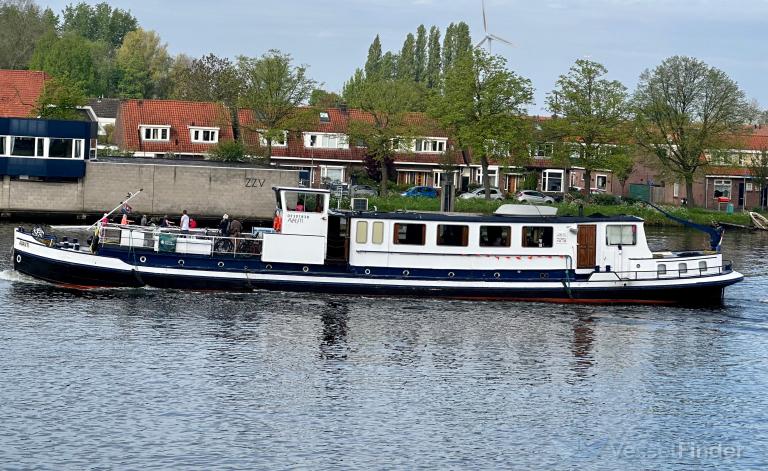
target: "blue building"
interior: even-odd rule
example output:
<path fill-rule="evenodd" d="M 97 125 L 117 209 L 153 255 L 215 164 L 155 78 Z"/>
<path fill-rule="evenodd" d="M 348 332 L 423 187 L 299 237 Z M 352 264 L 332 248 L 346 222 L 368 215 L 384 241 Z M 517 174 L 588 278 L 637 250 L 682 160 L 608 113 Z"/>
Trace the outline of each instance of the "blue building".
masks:
<path fill-rule="evenodd" d="M 71 121 L 25 118 L 0 118 L 0 175 L 19 178 L 50 179 L 54 180 L 82 178 L 85 174 L 85 160 L 95 155 L 95 140 L 97 136 L 97 123 L 86 121 Z"/>

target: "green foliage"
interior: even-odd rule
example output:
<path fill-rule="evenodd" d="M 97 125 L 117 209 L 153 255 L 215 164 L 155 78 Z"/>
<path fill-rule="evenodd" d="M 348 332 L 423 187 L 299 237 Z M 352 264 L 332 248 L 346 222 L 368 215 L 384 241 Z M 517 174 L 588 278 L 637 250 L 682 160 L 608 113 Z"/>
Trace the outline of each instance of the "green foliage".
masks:
<path fill-rule="evenodd" d="M 100 50 L 96 44 L 82 37 L 72 34 L 67 34 L 59 38 L 54 32 L 49 32 L 39 40 L 38 44 L 30 61 L 30 68 L 36 70 L 42 70 L 54 77 L 64 79 L 75 84 L 87 94 L 96 95 L 103 92 L 104 80 L 100 76 L 96 61 L 94 57 Z"/>
<path fill-rule="evenodd" d="M 397 78 L 400 80 L 414 80 L 416 73 L 415 50 L 415 39 L 413 34 L 409 33 L 404 41 L 397 64 Z"/>
<path fill-rule="evenodd" d="M 427 48 L 427 39 L 425 26 L 422 24 L 417 28 L 417 32 L 414 49 L 414 80 L 417 82 L 426 82 Z"/>
<path fill-rule="evenodd" d="M 341 96 L 335 93 L 326 91 L 321 89 L 316 89 L 312 91 L 309 100 L 309 105 L 313 107 L 322 108 L 330 108 L 339 107 L 343 102 Z"/>
<path fill-rule="evenodd" d="M 526 172 L 520 188 L 522 190 L 536 190 L 538 186 L 538 176 L 536 172 Z"/>
<path fill-rule="evenodd" d="M 130 12 L 117 8 L 112 8 L 108 3 L 103 2 L 93 6 L 81 2 L 75 5 L 71 4 L 65 7 L 62 16 L 62 25 L 61 29 L 63 33 L 72 33 L 95 42 L 100 41 L 109 45 L 112 50 L 119 47 L 127 33 L 138 29 L 138 21 Z"/>
<path fill-rule="evenodd" d="M 760 195 L 762 195 L 762 191 L 768 184 L 768 149 L 763 149 L 758 153 L 752 155 L 750 160 L 747 165 L 754 184 Z M 762 197 L 761 200 L 761 207 L 762 205 Z"/>
<path fill-rule="evenodd" d="M 242 142 L 233 140 L 224 140 L 219 142 L 209 150 L 209 158 L 212 160 L 232 162 L 240 162 L 245 161 L 248 154 L 248 150 Z"/>
<path fill-rule="evenodd" d="M 49 9 L 42 10 L 34 1 L 22 0 L 5 0 L 0 3 L 0 69 L 22 69 L 27 68 L 39 39 L 45 35 L 55 33 L 58 22 L 56 15 Z"/>
<path fill-rule="evenodd" d="M 116 54 L 116 62 L 119 74 L 117 89 L 120 96 L 124 98 L 159 98 L 167 95 L 169 70 L 172 62 L 167 52 L 167 44 L 162 44 L 158 34 L 153 31 L 146 31 L 140 28 L 126 34 L 122 44 Z"/>
<path fill-rule="evenodd" d="M 258 123 L 253 131 L 266 130 L 267 150 L 266 163 L 270 163 L 272 148 L 272 140 L 275 134 L 288 130 L 299 130 L 306 127 L 312 118 L 316 121 L 315 113 L 310 110 L 300 109 L 299 106 L 305 104 L 318 83 L 307 76 L 307 66 L 294 66 L 290 55 L 275 50 L 271 50 L 259 58 L 239 57 L 237 66 L 242 88 L 239 102 L 241 107 L 252 111 Z"/>
<path fill-rule="evenodd" d="M 379 35 L 377 35 L 369 48 L 368 55 L 365 66 L 365 76 L 371 78 L 380 76 L 382 67 L 382 50 Z"/>
<path fill-rule="evenodd" d="M 469 149 L 474 160 L 479 160 L 483 167 L 484 187 L 490 188 L 487 169 L 491 159 L 507 165 L 521 165 L 528 160 L 528 147 L 531 140 L 532 127 L 530 121 L 526 119 L 526 106 L 533 102 L 533 90 L 530 81 L 506 69 L 505 60 L 498 56 L 491 56 L 477 48 L 473 55 L 460 55 L 445 77 L 443 93 L 434 95 L 429 106 L 429 113 L 448 130 L 460 148 Z"/>
<path fill-rule="evenodd" d="M 178 56 L 171 67 L 171 75 L 173 79 L 173 87 L 170 95 L 176 99 L 192 101 L 206 101 L 222 103 L 229 107 L 235 107 L 239 97 L 241 84 L 235 64 L 227 58 L 221 58 L 213 54 L 209 54 L 198 59 L 190 59 L 185 56 Z"/>
<path fill-rule="evenodd" d="M 617 80 L 610 81 L 604 78 L 608 70 L 600 63 L 579 58 L 566 75 L 561 75 L 556 84 L 556 89 L 551 92 L 547 99 L 547 105 L 554 118 L 545 122 L 546 132 L 555 145 L 556 157 L 567 166 L 573 165 L 585 168 L 585 181 L 590 181 L 592 171 L 611 167 L 612 161 L 627 153 L 626 148 L 631 132 L 628 125 L 630 109 L 626 87 Z M 578 159 L 572 159 L 573 150 L 578 150 Z"/>
<path fill-rule="evenodd" d="M 72 120 L 79 120 L 84 118 L 78 111 L 77 107 L 87 104 L 87 99 L 79 83 L 66 76 L 62 76 L 51 79 L 47 82 L 44 91 L 40 96 L 33 115 L 49 119 Z"/>
<path fill-rule="evenodd" d="M 436 26 L 432 26 L 430 29 L 428 44 L 428 55 L 425 74 L 426 87 L 430 89 L 437 87 L 440 82 L 441 59 L 440 38 L 440 31 Z"/>
<path fill-rule="evenodd" d="M 707 151 L 728 148 L 731 144 L 728 138 L 750 120 L 755 112 L 738 85 L 722 71 L 694 58 L 681 56 L 667 58 L 656 69 L 643 71 L 634 95 L 634 105 L 637 142 L 655 156 L 660 164 L 686 182 L 686 195 L 690 205 L 694 205 L 693 181 L 694 175 L 706 162 L 701 157 Z"/>

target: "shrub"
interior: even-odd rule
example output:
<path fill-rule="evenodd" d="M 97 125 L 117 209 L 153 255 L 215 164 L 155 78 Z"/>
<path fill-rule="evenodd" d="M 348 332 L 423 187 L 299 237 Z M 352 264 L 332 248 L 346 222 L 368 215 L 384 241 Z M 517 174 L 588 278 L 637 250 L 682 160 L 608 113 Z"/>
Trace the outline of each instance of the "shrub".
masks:
<path fill-rule="evenodd" d="M 221 141 L 210 149 L 209 154 L 211 160 L 234 162 L 241 162 L 245 160 L 246 153 L 246 149 L 245 145 L 238 141 L 230 140 Z"/>
<path fill-rule="evenodd" d="M 619 203 L 619 199 L 615 195 L 607 194 L 595 194 L 591 195 L 593 203 L 600 205 L 614 205 Z"/>

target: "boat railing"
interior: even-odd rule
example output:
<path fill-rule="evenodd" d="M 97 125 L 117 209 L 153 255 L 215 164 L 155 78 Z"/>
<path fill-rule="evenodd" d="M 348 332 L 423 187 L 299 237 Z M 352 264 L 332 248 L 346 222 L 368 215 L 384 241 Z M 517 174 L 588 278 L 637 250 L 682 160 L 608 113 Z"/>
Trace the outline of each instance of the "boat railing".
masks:
<path fill-rule="evenodd" d="M 100 228 L 100 244 L 126 247 L 134 249 L 150 250 L 161 253 L 193 254 L 198 255 L 242 257 L 261 256 L 262 240 L 259 235 L 243 234 L 238 237 L 221 236 L 217 230 L 207 229 L 191 229 L 185 232 L 177 228 L 168 228 L 107 224 Z"/>
<path fill-rule="evenodd" d="M 614 271 L 602 273 L 612 273 L 621 281 L 633 280 L 670 279 L 678 278 L 679 279 L 684 279 L 717 275 L 732 272 L 732 261 L 728 260 L 724 260 L 721 265 L 680 269 L 648 270 Z"/>

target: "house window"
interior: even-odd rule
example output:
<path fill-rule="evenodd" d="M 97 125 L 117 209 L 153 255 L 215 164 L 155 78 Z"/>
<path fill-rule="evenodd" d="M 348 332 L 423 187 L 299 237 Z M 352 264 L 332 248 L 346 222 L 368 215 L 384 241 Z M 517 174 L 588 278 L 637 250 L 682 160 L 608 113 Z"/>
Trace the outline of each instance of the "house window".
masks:
<path fill-rule="evenodd" d="M 368 221 L 357 221 L 356 228 L 356 237 L 355 239 L 357 244 L 367 244 Z"/>
<path fill-rule="evenodd" d="M 372 242 L 375 244 L 382 244 L 384 239 L 384 223 L 379 221 L 373 222 L 372 237 Z"/>
<path fill-rule="evenodd" d="M 482 247 L 509 247 L 511 239 L 510 235 L 511 231 L 509 226 L 480 226 L 480 236 L 479 245 Z"/>
<path fill-rule="evenodd" d="M 545 143 L 536 145 L 533 149 L 533 157 L 541 159 L 544 158 L 551 158 L 553 154 L 553 145 Z"/>
<path fill-rule="evenodd" d="M 564 170 L 545 170 L 543 173 L 542 187 L 542 191 L 549 192 L 562 192 L 563 190 L 562 186 Z"/>
<path fill-rule="evenodd" d="M 283 131 L 282 133 L 278 133 L 277 135 L 273 136 L 272 143 L 272 147 L 283 147 L 287 146 L 287 131 Z M 266 131 L 262 130 L 258 130 L 260 146 L 265 147 L 267 146 L 267 141 L 264 135 Z"/>
<path fill-rule="evenodd" d="M 344 182 L 344 167 L 336 166 L 320 166 L 321 174 L 321 179 L 326 180 L 330 182 Z"/>
<path fill-rule="evenodd" d="M 329 123 L 330 121 L 330 117 L 328 112 L 323 111 L 319 113 L 320 122 L 325 123 Z"/>
<path fill-rule="evenodd" d="M 394 226 L 394 238 L 393 240 L 394 244 L 403 245 L 425 245 L 426 226 L 423 224 L 397 223 Z"/>
<path fill-rule="evenodd" d="M 447 140 L 427 139 L 416 139 L 414 148 L 415 152 L 445 152 Z"/>
<path fill-rule="evenodd" d="M 349 147 L 347 136 L 343 134 L 327 133 L 306 133 L 304 136 L 304 146 L 307 147 L 325 148 L 336 149 L 348 149 Z"/>
<path fill-rule="evenodd" d="M 754 191 L 754 187 L 752 182 L 746 182 L 745 185 L 745 191 Z"/>
<path fill-rule="evenodd" d="M 141 126 L 140 128 L 142 140 L 147 141 L 169 141 L 169 126 L 152 127 L 146 126 Z"/>
<path fill-rule="evenodd" d="M 714 198 L 722 197 L 726 197 L 731 198 L 731 180 L 724 180 L 718 179 L 714 181 Z"/>
<path fill-rule="evenodd" d="M 608 225 L 606 228 L 606 241 L 607 245 L 636 245 L 637 235 L 637 227 L 634 225 Z"/>
<path fill-rule="evenodd" d="M 596 175 L 596 188 L 603 190 L 606 190 L 607 186 L 607 176 L 605 175 Z"/>
<path fill-rule="evenodd" d="M 453 246 L 464 247 L 468 246 L 468 242 L 469 226 L 463 225 L 437 225 L 437 246 Z"/>
<path fill-rule="evenodd" d="M 49 149 L 48 156 L 56 158 L 72 158 L 74 151 L 74 141 L 71 139 L 59 139 L 51 138 L 49 144 Z"/>
<path fill-rule="evenodd" d="M 17 156 L 34 157 L 35 155 L 36 147 L 35 138 L 31 137 L 13 137 L 11 141 L 11 148 L 10 155 Z"/>
<path fill-rule="evenodd" d="M 217 128 L 190 128 L 191 140 L 194 143 L 217 143 L 218 139 L 219 129 Z"/>
<path fill-rule="evenodd" d="M 680 184 L 677 182 L 676 181 L 673 185 L 673 196 L 674 198 L 678 198 L 679 196 Z"/>
<path fill-rule="evenodd" d="M 553 247 L 553 228 L 545 226 L 524 226 L 522 229 L 522 247 Z"/>

